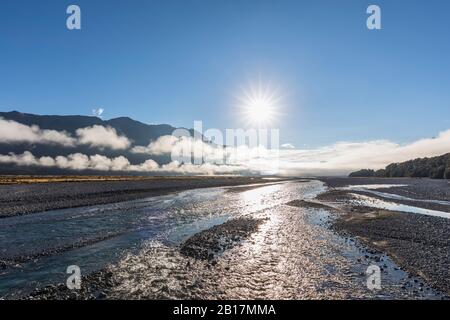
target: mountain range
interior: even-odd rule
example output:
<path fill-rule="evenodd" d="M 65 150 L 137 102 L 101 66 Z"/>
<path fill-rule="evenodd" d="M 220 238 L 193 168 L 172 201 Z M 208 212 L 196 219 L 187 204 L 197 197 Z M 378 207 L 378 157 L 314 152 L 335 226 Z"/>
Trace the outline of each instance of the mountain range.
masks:
<path fill-rule="evenodd" d="M 6 155 L 12 153 L 19 155 L 27 151 L 31 152 L 36 157 L 48 157 L 67 156 L 70 154 L 79 153 L 89 156 L 99 154 L 112 158 L 120 156 L 124 156 L 129 160 L 131 164 L 139 164 L 151 158 L 160 164 L 170 163 L 170 158 L 166 155 L 151 155 L 135 153 L 129 151 L 135 146 L 146 146 L 151 142 L 157 140 L 160 136 L 171 135 L 176 128 L 170 125 L 166 124 L 151 125 L 140 122 L 127 117 L 122 117 L 106 120 L 93 116 L 85 116 L 75 115 L 71 116 L 49 115 L 42 115 L 30 114 L 14 111 L 10 112 L 0 112 L 0 119 L 8 120 L 31 127 L 38 126 L 40 130 L 54 130 L 60 132 L 64 132 L 71 136 L 75 136 L 78 129 L 96 126 L 101 126 L 114 129 L 118 135 L 127 137 L 131 144 L 129 148 L 125 150 L 118 150 L 85 145 L 68 146 L 51 144 L 22 142 L 11 143 L 0 139 L 0 155 Z M 0 174 L 63 174 L 67 171 L 56 168 L 50 168 L 18 167 L 17 165 L 5 163 L 0 163 Z M 194 130 L 190 129 L 191 135 Z"/>

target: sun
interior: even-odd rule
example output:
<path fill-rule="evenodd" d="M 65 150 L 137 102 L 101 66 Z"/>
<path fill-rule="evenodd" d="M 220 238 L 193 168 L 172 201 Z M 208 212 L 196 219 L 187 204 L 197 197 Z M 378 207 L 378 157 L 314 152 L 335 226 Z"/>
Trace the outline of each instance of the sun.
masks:
<path fill-rule="evenodd" d="M 250 86 L 250 90 L 244 90 L 241 98 L 239 98 L 240 102 L 240 108 L 245 121 L 249 124 L 259 126 L 270 125 L 275 119 L 278 112 L 280 99 L 277 90 L 271 89 L 269 85 L 263 86 L 260 81 L 257 86 Z"/>
<path fill-rule="evenodd" d="M 263 96 L 253 97 L 249 99 L 245 107 L 245 112 L 250 120 L 254 121 L 254 122 L 259 124 L 269 122 L 273 119 L 274 111 L 274 105 L 271 100 Z"/>

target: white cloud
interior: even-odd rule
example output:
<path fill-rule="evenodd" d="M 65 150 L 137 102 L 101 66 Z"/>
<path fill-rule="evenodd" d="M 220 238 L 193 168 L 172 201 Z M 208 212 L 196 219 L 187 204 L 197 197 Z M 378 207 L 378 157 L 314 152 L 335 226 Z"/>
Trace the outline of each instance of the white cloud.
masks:
<path fill-rule="evenodd" d="M 169 154 L 174 151 L 179 150 L 196 151 L 207 159 L 220 159 L 223 155 L 225 160 L 223 167 L 232 164 L 230 170 L 239 171 L 243 166 L 248 171 L 266 173 L 275 173 L 285 175 L 344 175 L 363 168 L 380 169 L 394 162 L 401 162 L 417 158 L 437 156 L 450 152 L 450 129 L 441 133 L 435 138 L 423 139 L 403 145 L 386 140 L 382 140 L 363 142 L 340 142 L 320 148 L 303 150 L 299 149 L 286 149 L 284 144 L 280 150 L 268 150 L 263 147 L 251 148 L 246 146 L 219 148 L 200 141 L 195 141 L 191 138 L 162 137 L 146 147 L 137 147 L 132 150 L 135 152 L 154 154 Z M 204 166 L 205 171 L 208 166 Z M 195 171 L 192 167 L 191 171 Z"/>
<path fill-rule="evenodd" d="M 340 142 L 330 146 L 309 150 L 284 150 L 280 151 L 280 168 L 284 174 L 291 175 L 321 175 L 328 174 L 332 175 L 343 174 L 347 174 L 353 171 L 365 168 L 372 169 L 381 169 L 391 163 L 402 162 L 413 159 L 427 157 L 439 156 L 450 152 L 450 129 L 441 133 L 435 138 L 421 139 L 411 143 L 403 145 L 385 140 L 363 142 L 359 143 L 345 142 Z"/>
<path fill-rule="evenodd" d="M 97 108 L 92 110 L 92 115 L 97 117 L 102 118 L 102 114 L 104 113 L 104 109 L 102 108 Z"/>
<path fill-rule="evenodd" d="M 153 172 L 158 170 L 159 168 L 159 164 L 155 161 L 151 159 L 148 160 L 147 159 L 144 163 L 137 165 L 131 165 L 128 167 L 128 171 L 145 172 Z"/>
<path fill-rule="evenodd" d="M 55 166 L 55 161 L 53 158 L 49 157 L 44 157 L 38 158 L 34 157 L 34 155 L 28 151 L 27 151 L 20 155 L 11 154 L 9 155 L 0 155 L 0 163 L 12 163 L 16 164 L 20 166 L 36 166 L 51 167 Z"/>
<path fill-rule="evenodd" d="M 169 135 L 159 137 L 156 141 L 151 142 L 148 146 L 137 146 L 132 149 L 131 152 L 136 153 L 146 154 L 153 155 L 158 155 L 171 154 L 172 151 L 181 140 L 175 136 Z"/>
<path fill-rule="evenodd" d="M 172 161 L 171 163 L 167 164 L 161 166 L 159 171 L 165 173 L 171 173 L 189 175 L 204 175 L 227 174 L 247 174 L 251 172 L 246 166 L 242 165 L 220 165 L 209 163 L 204 163 L 200 165 L 190 164 L 181 164 L 177 161 Z"/>
<path fill-rule="evenodd" d="M 92 147 L 105 148 L 109 148 L 117 150 L 121 150 L 128 149 L 131 144 L 130 140 L 125 136 L 119 136 L 114 128 L 110 127 L 106 127 L 98 125 L 93 125 L 95 126 L 78 129 L 76 131 L 78 138 L 78 144 L 86 144 Z"/>
<path fill-rule="evenodd" d="M 174 161 L 184 162 L 181 159 L 193 157 L 194 163 L 198 163 L 194 159 L 202 160 L 199 162 L 222 164 L 229 163 L 236 164 L 265 154 L 267 150 L 262 146 L 251 148 L 245 145 L 241 145 L 237 147 L 224 147 L 203 142 L 202 140 L 184 136 L 180 137 L 168 136 L 162 136 L 152 142 L 147 146 L 137 146 L 131 149 L 131 152 L 152 155 L 170 155 Z"/>
<path fill-rule="evenodd" d="M 43 130 L 35 125 L 29 126 L 10 120 L 6 120 L 0 117 L 0 141 L 7 143 L 22 143 L 24 142 L 29 143 L 52 144 L 56 144 L 66 146 L 74 146 L 77 140 L 73 138 L 67 133 L 54 130 Z"/>
<path fill-rule="evenodd" d="M 283 149 L 295 149 L 295 146 L 293 144 L 289 143 L 284 143 L 286 144 L 282 144 L 281 147 Z"/>
<path fill-rule="evenodd" d="M 20 155 L 12 153 L 5 155 L 0 155 L 0 163 L 14 164 L 22 166 L 53 167 L 63 169 L 80 170 L 95 170 L 109 172 L 131 172 L 188 175 L 203 175 L 224 174 L 241 173 L 248 172 L 247 168 L 243 166 L 220 165 L 208 164 L 197 165 L 191 164 L 181 164 L 176 161 L 167 164 L 161 165 L 150 159 L 138 165 L 131 165 L 128 159 L 122 156 L 111 158 L 101 155 L 97 155 L 89 156 L 79 153 L 72 154 L 67 156 L 47 157 L 35 157 L 31 152 L 27 151 Z"/>
<path fill-rule="evenodd" d="M 66 157 L 64 156 L 57 156 L 55 159 L 56 167 L 64 169 L 83 170 L 88 169 L 90 165 L 90 161 L 89 157 L 85 155 L 80 153 L 75 153 L 77 154 L 72 154 Z"/>
<path fill-rule="evenodd" d="M 152 142 L 147 146 L 137 146 L 131 149 L 131 152 L 152 155 L 170 155 L 174 161 L 187 162 L 182 160 L 193 157 L 195 163 L 200 163 L 195 160 L 196 159 L 204 160 L 206 162 L 213 162 L 221 164 L 225 163 L 224 158 L 227 154 L 227 150 L 221 147 L 209 144 L 199 139 L 195 139 L 192 137 L 181 136 L 183 137 L 177 137 L 170 135 L 160 137 L 156 140 Z"/>
<path fill-rule="evenodd" d="M 237 147 L 220 147 L 189 137 L 163 136 L 146 146 L 135 146 L 131 152 L 153 155 L 195 155 L 196 159 L 203 158 L 206 163 L 200 165 L 188 164 L 180 164 L 181 160 L 174 158 L 170 164 L 160 165 L 153 160 L 149 160 L 137 165 L 131 164 L 126 157 L 109 158 L 102 155 L 89 156 L 77 153 L 66 156 L 36 158 L 28 151 L 20 155 L 0 155 L 0 163 L 14 163 L 18 165 L 29 166 L 56 167 L 65 169 L 84 170 L 152 172 L 186 174 L 213 174 L 261 172 L 288 175 L 343 175 L 362 168 L 380 169 L 393 162 L 401 162 L 416 158 L 437 156 L 450 152 L 450 130 L 441 132 L 436 138 L 422 139 L 403 145 L 386 140 L 381 140 L 362 142 L 338 142 L 332 145 L 314 149 L 293 149 L 291 144 L 283 144 L 280 150 L 269 150 L 262 147 L 250 148 L 244 145 Z M 74 146 L 82 144 L 102 149 L 107 148 L 118 150 L 128 149 L 132 143 L 127 137 L 118 135 L 115 129 L 110 127 L 96 126 L 78 129 L 76 139 L 66 133 L 53 130 L 43 130 L 36 126 L 28 126 L 12 121 L 0 119 L 0 141 L 8 143 L 27 142 L 33 144 L 41 143 Z"/>
<path fill-rule="evenodd" d="M 108 148 L 116 150 L 124 150 L 130 148 L 131 142 L 126 136 L 119 136 L 113 127 L 106 127 L 99 125 L 77 129 L 76 132 L 77 137 L 73 137 L 68 133 L 64 131 L 49 130 L 40 128 L 36 125 L 29 126 L 10 120 L 6 120 L 0 117 L 0 142 L 9 144 L 18 143 L 43 144 L 60 145 L 68 147 L 74 147 L 78 145 L 88 145 L 92 147 L 103 149 Z"/>

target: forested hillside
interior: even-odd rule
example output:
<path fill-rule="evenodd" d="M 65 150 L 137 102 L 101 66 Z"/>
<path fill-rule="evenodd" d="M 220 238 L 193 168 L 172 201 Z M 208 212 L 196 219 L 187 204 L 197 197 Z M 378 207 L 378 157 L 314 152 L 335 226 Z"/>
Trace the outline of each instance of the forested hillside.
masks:
<path fill-rule="evenodd" d="M 444 155 L 430 158 L 420 158 L 400 163 L 394 163 L 389 165 L 384 169 L 378 170 L 364 169 L 350 174 L 349 177 L 426 177 L 436 179 L 450 179 L 450 153 Z"/>

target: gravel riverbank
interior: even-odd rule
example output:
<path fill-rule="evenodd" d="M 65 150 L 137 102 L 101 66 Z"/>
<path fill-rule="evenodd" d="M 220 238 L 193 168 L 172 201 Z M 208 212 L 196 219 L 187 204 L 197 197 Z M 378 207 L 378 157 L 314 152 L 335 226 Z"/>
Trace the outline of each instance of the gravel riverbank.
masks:
<path fill-rule="evenodd" d="M 69 208 L 127 201 L 191 189 L 226 186 L 233 186 L 260 183 L 272 183 L 277 180 L 251 177 L 162 177 L 145 180 L 111 181 L 69 182 L 58 182 L 27 184 L 0 185 L 0 218 L 58 209 Z"/>
<path fill-rule="evenodd" d="M 331 189 L 317 198 L 328 203 L 340 204 L 341 213 L 332 228 L 341 234 L 358 238 L 364 245 L 385 253 L 391 257 L 394 261 L 411 275 L 419 277 L 433 287 L 450 296 L 450 219 L 407 212 L 396 212 L 368 206 L 359 206 L 354 204 L 352 194 L 363 194 L 380 199 L 386 199 L 370 193 L 350 191 L 339 189 L 348 186 L 378 184 L 403 184 L 399 187 L 376 189 L 378 191 L 420 200 L 450 200 L 450 187 L 447 181 L 426 179 L 410 179 L 406 178 L 398 179 L 370 178 L 324 178 L 323 180 Z M 450 206 L 436 204 L 420 201 L 407 201 L 395 199 L 389 199 L 390 202 L 430 209 L 450 212 Z"/>

